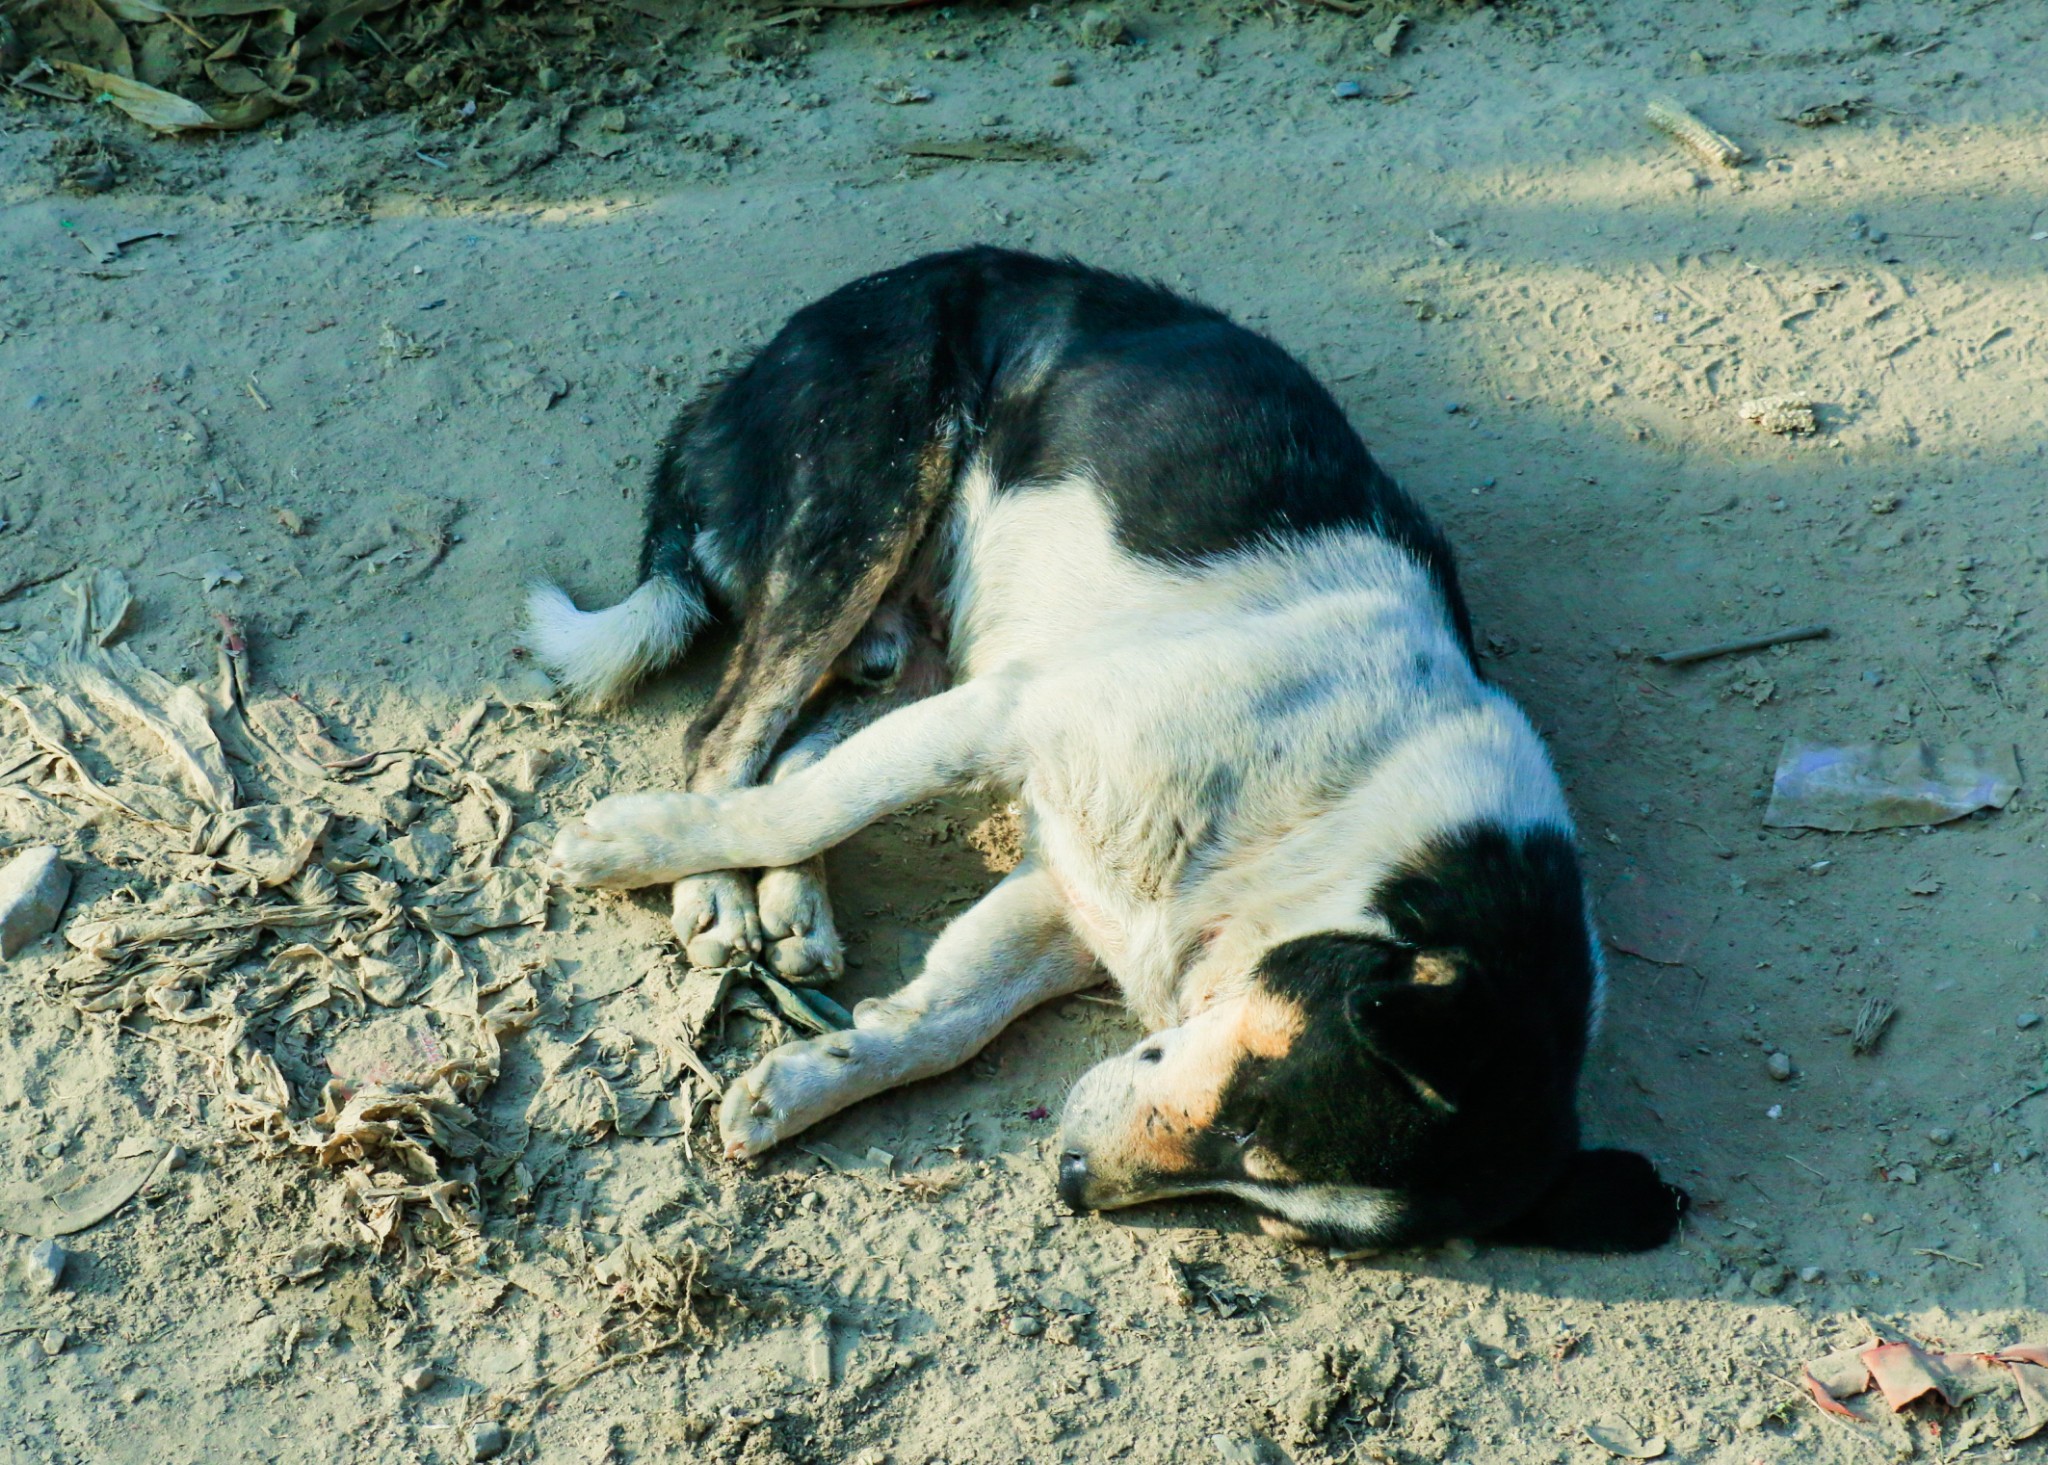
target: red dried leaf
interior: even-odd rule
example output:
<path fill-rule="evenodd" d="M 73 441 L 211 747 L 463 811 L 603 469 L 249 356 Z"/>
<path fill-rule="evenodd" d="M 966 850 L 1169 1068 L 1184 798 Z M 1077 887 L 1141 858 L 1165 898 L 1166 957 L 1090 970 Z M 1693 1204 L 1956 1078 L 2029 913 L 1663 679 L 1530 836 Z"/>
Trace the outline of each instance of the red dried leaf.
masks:
<path fill-rule="evenodd" d="M 1946 1386 L 1945 1373 L 1934 1355 L 1929 1355 L 1911 1342 L 1880 1343 L 1864 1351 L 1861 1357 L 1888 1406 L 1896 1413 L 1932 1391 L 1946 1403 L 1954 1403 Z"/>
<path fill-rule="evenodd" d="M 1804 1372 L 1804 1381 L 1816 1404 L 1826 1412 L 1852 1419 L 1860 1418 L 1855 1413 L 1836 1400 L 1813 1374 L 1809 1370 Z"/>

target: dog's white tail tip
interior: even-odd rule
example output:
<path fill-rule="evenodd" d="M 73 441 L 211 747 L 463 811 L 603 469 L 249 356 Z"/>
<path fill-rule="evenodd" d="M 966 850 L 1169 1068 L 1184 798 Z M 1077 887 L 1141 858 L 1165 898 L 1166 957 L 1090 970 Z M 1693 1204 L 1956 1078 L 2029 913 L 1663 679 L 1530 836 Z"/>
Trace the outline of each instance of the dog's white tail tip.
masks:
<path fill-rule="evenodd" d="M 533 586 L 528 597 L 529 640 L 539 661 L 576 702 L 597 709 L 617 702 L 649 673 L 680 657 L 709 614 L 696 589 L 664 577 L 649 579 L 617 605 L 598 611 L 581 611 L 560 587 L 544 581 Z"/>

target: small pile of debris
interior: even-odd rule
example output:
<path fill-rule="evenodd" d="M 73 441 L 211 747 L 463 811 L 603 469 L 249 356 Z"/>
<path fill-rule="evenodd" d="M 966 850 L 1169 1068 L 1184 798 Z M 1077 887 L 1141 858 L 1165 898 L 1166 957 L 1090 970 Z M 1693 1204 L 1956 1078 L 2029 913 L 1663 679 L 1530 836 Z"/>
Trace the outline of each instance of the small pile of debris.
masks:
<path fill-rule="evenodd" d="M 119 1019 L 124 1031 L 178 1034 L 178 1046 L 202 1054 L 232 1125 L 339 1178 L 361 1239 L 381 1249 L 411 1207 L 437 1217 L 452 1239 L 474 1241 L 477 1167 L 507 1169 L 518 1157 L 493 1153 L 475 1109 L 499 1074 L 500 1042 L 539 1014 L 541 963 L 463 949 L 479 933 L 542 926 L 548 909 L 536 851 L 514 836 L 514 811 L 490 780 L 464 762 L 463 749 L 492 704 L 479 703 L 434 746 L 348 755 L 296 698 L 251 694 L 240 629 L 224 620 L 217 686 L 172 685 L 117 642 L 133 611 L 125 576 L 106 570 L 67 583 L 73 604 L 66 635 L 30 637 L 0 674 L 0 722 L 23 739 L 0 763 L 0 827 L 27 842 L 91 847 L 94 861 L 134 876 L 74 914 L 62 934 L 73 954 L 51 974 L 52 992 L 84 1013 Z M 643 1080 L 602 1064 L 583 1069 L 581 1106 L 644 1113 Z M 616 1082 L 624 1091 L 605 1102 L 594 1093 Z M 435 818 L 418 800 L 439 801 L 448 813 Z"/>

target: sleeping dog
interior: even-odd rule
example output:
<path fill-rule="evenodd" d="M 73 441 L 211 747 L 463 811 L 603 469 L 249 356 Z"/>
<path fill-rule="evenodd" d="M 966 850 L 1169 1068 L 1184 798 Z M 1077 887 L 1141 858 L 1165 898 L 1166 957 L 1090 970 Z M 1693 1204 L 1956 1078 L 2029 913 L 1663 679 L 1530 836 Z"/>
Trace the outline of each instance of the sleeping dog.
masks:
<path fill-rule="evenodd" d="M 1437 529 L 1375 462 L 1326 390 L 1273 343 L 1166 289 L 1061 261 L 983 248 L 930 256 L 849 284 L 797 313 L 751 362 L 710 391 L 672 430 L 654 478 L 637 589 L 618 606 L 586 613 L 551 586 L 533 592 L 532 646 L 567 689 L 589 706 L 613 702 L 718 618 L 738 633 L 720 684 L 692 730 L 689 790 L 607 797 L 559 832 L 551 868 L 569 884 L 622 888 L 673 882 L 676 931 L 700 966 L 760 959 L 797 981 L 832 975 L 840 957 L 818 855 L 880 816 L 962 784 L 1000 789 L 1022 809 L 1024 860 L 937 939 L 915 981 L 857 1008 L 852 1029 L 775 1048 L 727 1091 L 718 1117 L 727 1154 L 752 1158 L 861 1098 L 961 1065 L 1026 1009 L 1111 976 L 1150 1036 L 1084 1074 L 1061 1118 L 1058 1190 L 1078 1210 L 1207 1192 L 1239 1198 L 1276 1234 L 1357 1248 L 1480 1235 L 1582 1250 L 1642 1250 L 1667 1240 L 1686 1201 L 1640 1154 L 1581 1147 L 1574 1091 L 1604 982 L 1564 796 L 1542 743 L 1522 711 L 1478 673 L 1453 557 Z"/>

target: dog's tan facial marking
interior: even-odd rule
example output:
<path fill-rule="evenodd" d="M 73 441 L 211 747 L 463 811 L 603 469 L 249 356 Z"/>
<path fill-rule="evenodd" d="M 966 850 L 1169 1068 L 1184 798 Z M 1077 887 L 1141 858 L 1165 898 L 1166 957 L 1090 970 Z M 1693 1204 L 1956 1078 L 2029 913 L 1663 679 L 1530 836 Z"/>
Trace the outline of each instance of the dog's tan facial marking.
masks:
<path fill-rule="evenodd" d="M 1284 1060 L 1305 1029 L 1308 1015 L 1292 1001 L 1258 990 L 1215 1004 L 1177 1028 L 1154 1035 L 1129 1052 L 1098 1067 L 1078 1087 L 1065 1122 L 1068 1144 L 1085 1147 L 1096 1190 L 1091 1205 L 1127 1204 L 1187 1181 L 1206 1178 L 1219 1145 L 1264 1171 L 1258 1178 L 1283 1179 L 1284 1166 L 1250 1144 L 1251 1136 L 1220 1136 L 1216 1128 L 1221 1105 L 1235 1075 L 1250 1060 Z"/>

